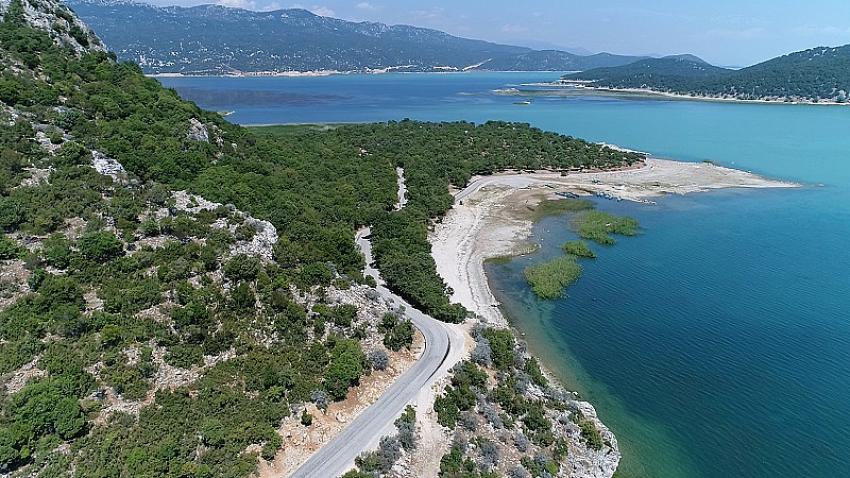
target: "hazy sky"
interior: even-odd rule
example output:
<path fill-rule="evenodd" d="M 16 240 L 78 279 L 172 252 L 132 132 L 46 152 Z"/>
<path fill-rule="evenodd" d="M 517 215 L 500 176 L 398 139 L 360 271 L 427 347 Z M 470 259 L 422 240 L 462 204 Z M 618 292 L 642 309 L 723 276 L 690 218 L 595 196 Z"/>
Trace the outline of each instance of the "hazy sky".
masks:
<path fill-rule="evenodd" d="M 582 48 L 595 52 L 603 51 L 632 54 L 659 54 L 694 53 L 715 64 L 735 66 L 744 66 L 785 53 L 822 45 L 835 46 L 850 43 L 850 0 L 511 0 L 435 0 L 426 2 L 411 0 L 302 0 L 298 4 L 287 0 L 152 0 L 152 3 L 189 5 L 217 2 L 224 5 L 260 10 L 296 7 L 306 8 L 318 14 L 353 20 L 368 20 L 396 24 L 401 23 L 434 28 L 457 35 L 507 43 L 522 44 L 537 48 L 558 47 Z"/>

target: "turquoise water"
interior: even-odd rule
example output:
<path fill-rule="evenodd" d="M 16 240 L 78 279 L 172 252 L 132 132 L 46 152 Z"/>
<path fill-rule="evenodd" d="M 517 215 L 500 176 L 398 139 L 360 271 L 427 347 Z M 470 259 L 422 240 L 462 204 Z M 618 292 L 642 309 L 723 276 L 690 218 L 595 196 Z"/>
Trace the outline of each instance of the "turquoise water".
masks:
<path fill-rule="evenodd" d="M 585 274 L 563 300 L 545 303 L 533 298 L 520 275 L 523 266 L 557 255 L 557 246 L 572 236 L 566 217 L 549 218 L 535 228 L 535 239 L 544 245 L 539 253 L 502 266 L 488 266 L 491 282 L 504 307 L 535 348 L 561 376 L 597 406 L 600 416 L 615 430 L 626 455 L 622 471 L 632 477 L 847 477 L 850 471 L 850 343 L 850 134 L 850 110 L 843 108 L 775 105 L 771 106 L 604 98 L 537 98 L 531 106 L 512 105 L 516 98 L 494 96 L 491 89 L 553 78 L 545 74 L 472 74 L 359 76 L 310 79 L 169 79 L 163 82 L 210 108 L 234 110 L 233 121 L 251 123 L 370 121 L 409 118 L 436 120 L 516 120 L 595 141 L 609 142 L 680 160 L 709 160 L 807 184 L 800 190 L 728 191 L 662 199 L 657 206 L 600 201 L 599 208 L 639 218 L 644 231 L 639 237 L 622 239 L 612 248 L 597 248 L 599 259 L 585 263 Z"/>

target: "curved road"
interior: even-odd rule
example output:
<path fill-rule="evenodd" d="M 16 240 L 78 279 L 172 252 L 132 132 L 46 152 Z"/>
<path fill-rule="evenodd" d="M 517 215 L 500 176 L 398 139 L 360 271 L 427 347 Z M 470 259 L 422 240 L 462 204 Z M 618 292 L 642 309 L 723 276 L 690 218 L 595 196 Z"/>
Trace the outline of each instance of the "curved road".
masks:
<path fill-rule="evenodd" d="M 365 273 L 375 278 L 379 285 L 376 289 L 383 299 L 405 307 L 405 314 L 424 335 L 426 346 L 422 357 L 406 372 L 395 381 L 374 404 L 367 408 L 336 437 L 317 451 L 290 477 L 295 478 L 336 478 L 354 467 L 355 458 L 365 451 L 376 448 L 381 437 L 393 433 L 395 420 L 403 411 L 408 404 L 413 404 L 421 390 L 431 386 L 437 374 L 443 366 L 453 347 L 462 347 L 462 342 L 458 343 L 459 336 L 444 323 L 438 321 L 416 309 L 383 286 L 377 270 L 372 267 L 371 243 L 368 238 L 370 229 L 363 229 L 357 233 L 357 243 L 366 257 Z"/>

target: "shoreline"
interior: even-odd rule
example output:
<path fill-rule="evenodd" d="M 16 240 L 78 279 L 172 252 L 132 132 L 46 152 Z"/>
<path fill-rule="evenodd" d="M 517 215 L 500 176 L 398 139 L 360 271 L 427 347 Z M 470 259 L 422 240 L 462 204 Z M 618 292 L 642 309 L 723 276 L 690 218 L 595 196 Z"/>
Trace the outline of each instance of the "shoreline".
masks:
<path fill-rule="evenodd" d="M 391 67 L 382 69 L 341 71 L 335 70 L 293 71 L 264 71 L 237 73 L 227 73 L 219 72 L 208 74 L 197 72 L 179 72 L 145 73 L 146 77 L 157 79 L 167 78 L 325 78 L 335 76 L 366 76 L 392 74 L 432 74 L 437 75 L 487 73 L 513 73 L 517 74 L 546 73 L 561 75 L 574 72 L 568 72 L 549 70 L 518 70 L 436 69 L 421 71 L 408 71 Z M 780 98 L 772 99 L 749 99 L 721 96 L 704 96 L 675 93 L 647 88 L 618 88 L 595 86 L 578 83 L 562 83 L 555 81 L 551 82 L 524 83 L 519 86 L 532 87 L 572 88 L 576 90 L 611 95 L 673 100 L 747 104 L 808 106 L 850 106 L 850 101 L 842 103 L 827 100 L 815 101 L 801 99 L 789 101 Z M 524 91 L 513 87 L 493 90 L 496 95 L 507 96 L 546 96 L 547 90 Z"/>
<path fill-rule="evenodd" d="M 336 70 L 290 71 L 266 71 L 235 73 L 229 73 L 219 72 L 207 74 L 199 72 L 178 72 L 144 73 L 148 78 L 202 78 L 206 77 L 215 78 L 317 78 L 335 76 L 352 76 L 359 75 L 363 76 L 393 74 L 432 74 L 436 75 L 455 74 L 498 73 L 507 73 L 524 74 L 535 73 L 559 75 L 567 74 L 572 72 L 557 70 L 506 70 L 466 69 L 438 69 L 419 71 L 411 71 L 389 68 L 384 69 L 340 71 Z"/>
<path fill-rule="evenodd" d="M 528 254 L 537 249 L 529 241 L 535 222 L 533 209 L 544 200 L 558 198 L 557 192 L 567 192 L 582 196 L 605 194 L 610 198 L 652 204 L 650 199 L 667 194 L 685 194 L 727 188 L 796 188 L 798 184 L 772 180 L 746 172 L 703 163 L 691 163 L 649 158 L 641 167 L 604 172 L 582 172 L 563 175 L 555 172 L 507 173 L 472 178 L 466 189 L 453 191 L 456 204 L 435 226 L 429 237 L 438 273 L 452 290 L 451 299 L 477 315 L 481 321 L 497 327 L 509 328 L 517 338 L 523 337 L 518 326 L 510 322 L 491 289 L 484 266 L 487 260 Z M 622 456 L 615 434 L 600 418 L 594 405 L 576 395 L 581 410 L 613 444 L 613 454 L 602 460 L 616 471 Z M 557 368 L 541 357 L 541 367 L 548 378 L 564 390 L 569 390 L 559 375 L 552 371 Z M 532 350 L 533 355 L 540 357 L 537 350 Z"/>
<path fill-rule="evenodd" d="M 850 102 L 841 103 L 834 101 L 823 100 L 818 102 L 800 99 L 791 101 L 783 99 L 749 99 L 730 97 L 693 95 L 669 92 L 647 88 L 618 88 L 594 86 L 583 84 L 553 82 L 547 86 L 556 87 L 571 87 L 579 91 L 588 91 L 614 95 L 668 99 L 671 100 L 694 101 L 747 104 L 781 105 L 806 106 L 850 106 Z"/>
<path fill-rule="evenodd" d="M 492 323 L 508 325 L 487 283 L 483 262 L 497 257 L 521 255 L 529 252 L 531 246 L 527 241 L 533 226 L 532 211 L 542 201 L 559 197 L 554 193 L 571 193 L 580 196 L 601 196 L 609 199 L 654 204 L 653 200 L 668 194 L 687 194 L 723 189 L 797 188 L 800 184 L 769 179 L 747 172 L 706 163 L 694 163 L 648 158 L 642 167 L 602 172 L 579 172 L 562 175 L 556 172 L 505 173 L 473 178 L 465 189 L 455 192 L 455 205 L 442 219 L 429 236 L 438 272 L 453 291 L 452 299 Z"/>

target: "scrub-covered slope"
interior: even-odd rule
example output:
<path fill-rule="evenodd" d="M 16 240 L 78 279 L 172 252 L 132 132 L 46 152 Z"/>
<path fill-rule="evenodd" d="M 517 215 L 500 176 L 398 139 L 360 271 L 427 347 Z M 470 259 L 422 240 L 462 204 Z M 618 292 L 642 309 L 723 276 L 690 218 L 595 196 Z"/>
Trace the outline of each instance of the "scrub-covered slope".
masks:
<path fill-rule="evenodd" d="M 13 476 L 80 477 L 156 476 L 183 477 L 250 476 L 260 461 L 283 453 L 284 428 L 309 437 L 318 427 L 304 406 L 315 412 L 354 396 L 350 388 L 385 381 L 387 367 L 402 367 L 397 354 L 413 341 L 410 324 L 380 301 L 362 274 L 363 260 L 354 245 L 354 230 L 374 223 L 377 258 L 396 289 L 442 320 L 463 321 L 467 311 L 450 303 L 426 244 L 427 223 L 450 207 L 449 182 L 463 184 L 471 174 L 512 167 L 617 166 L 641 158 L 520 125 L 496 123 L 486 125 L 405 123 L 348 127 L 321 134 L 306 130 L 288 136 L 257 135 L 183 100 L 131 64 L 120 64 L 74 15 L 54 0 L 13 0 L 0 5 L 0 318 L 0 473 Z M 394 211 L 397 198 L 396 167 L 406 167 L 410 200 L 402 211 Z M 447 144 L 455 154 L 438 161 Z"/>

